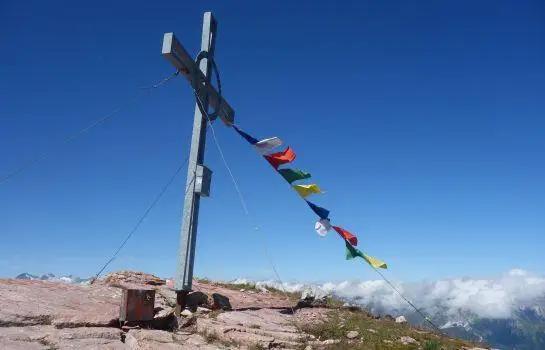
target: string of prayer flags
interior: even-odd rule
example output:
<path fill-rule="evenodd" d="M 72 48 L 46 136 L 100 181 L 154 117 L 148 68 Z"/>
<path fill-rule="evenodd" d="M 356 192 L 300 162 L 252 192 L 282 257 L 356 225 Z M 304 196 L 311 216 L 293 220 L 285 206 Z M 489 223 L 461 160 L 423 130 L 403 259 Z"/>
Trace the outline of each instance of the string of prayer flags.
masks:
<path fill-rule="evenodd" d="M 344 229 L 337 226 L 332 226 L 333 229 L 338 232 L 338 234 L 352 245 L 355 246 L 357 246 L 358 241 L 356 236 L 355 236 L 348 231 Z"/>
<path fill-rule="evenodd" d="M 233 123 L 233 127 L 240 136 L 241 136 L 247 141 L 251 144 L 254 145 L 258 143 L 258 140 L 249 135 L 240 129 L 235 125 Z"/>
<path fill-rule="evenodd" d="M 345 241 L 346 249 L 346 260 L 355 259 L 353 258 L 359 257 L 363 258 L 368 264 L 375 268 L 380 268 L 387 269 L 387 265 L 386 263 L 363 253 L 359 250 L 355 248 L 347 241 Z"/>
<path fill-rule="evenodd" d="M 312 174 L 297 170 L 287 168 L 285 169 L 279 169 L 278 171 L 283 178 L 290 184 L 296 181 L 310 178 Z"/>
<path fill-rule="evenodd" d="M 279 152 L 266 155 L 263 156 L 276 170 L 280 165 L 292 162 L 295 159 L 296 155 L 289 146 L 286 150 Z"/>
<path fill-rule="evenodd" d="M 332 227 L 329 221 L 329 219 L 321 219 L 317 221 L 315 225 L 315 229 L 317 232 L 321 237 L 325 237 L 326 236 L 328 231 L 331 230 Z"/>
<path fill-rule="evenodd" d="M 324 208 L 318 206 L 312 203 L 313 202 L 306 201 L 310 208 L 322 219 L 328 219 L 330 211 Z"/>
<path fill-rule="evenodd" d="M 283 144 L 282 140 L 277 137 L 274 137 L 266 139 L 257 142 L 253 145 L 259 153 L 263 154 L 273 149 L 282 145 Z"/>
<path fill-rule="evenodd" d="M 305 198 L 313 194 L 316 194 L 323 193 L 317 184 L 311 184 L 309 185 L 292 185 L 292 186 L 302 198 Z"/>
<path fill-rule="evenodd" d="M 315 224 L 315 230 L 320 237 L 325 237 L 332 228 L 338 233 L 345 242 L 346 248 L 346 259 L 350 260 L 360 256 L 371 266 L 376 269 L 378 268 L 387 269 L 387 264 L 380 260 L 367 255 L 354 247 L 359 243 L 357 237 L 348 231 L 340 227 L 331 225 L 329 218 L 330 211 L 311 202 L 305 199 L 313 194 L 323 193 L 317 184 L 293 184 L 297 181 L 311 178 L 311 174 L 300 170 L 287 168 L 279 169 L 280 165 L 293 162 L 296 157 L 296 155 L 290 147 L 282 151 L 274 153 L 267 153 L 274 149 L 283 145 L 282 140 L 277 137 L 273 137 L 261 140 L 260 141 L 238 128 L 236 125 L 232 124 L 236 132 L 254 147 L 294 189 L 305 201 L 312 210 L 319 218 Z"/>

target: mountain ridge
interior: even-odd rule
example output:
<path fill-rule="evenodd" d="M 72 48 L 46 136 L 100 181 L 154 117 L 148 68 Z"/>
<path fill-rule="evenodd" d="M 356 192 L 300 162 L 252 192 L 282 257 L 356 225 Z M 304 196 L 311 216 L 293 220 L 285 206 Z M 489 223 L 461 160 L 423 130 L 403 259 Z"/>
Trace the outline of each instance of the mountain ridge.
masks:
<path fill-rule="evenodd" d="M 82 278 L 71 275 L 67 275 L 57 276 L 51 273 L 43 274 L 41 276 L 37 275 L 30 274 L 30 273 L 25 272 L 16 276 L 15 279 L 30 280 L 38 280 L 51 281 L 68 283 L 75 284 L 88 284 L 92 278 Z"/>

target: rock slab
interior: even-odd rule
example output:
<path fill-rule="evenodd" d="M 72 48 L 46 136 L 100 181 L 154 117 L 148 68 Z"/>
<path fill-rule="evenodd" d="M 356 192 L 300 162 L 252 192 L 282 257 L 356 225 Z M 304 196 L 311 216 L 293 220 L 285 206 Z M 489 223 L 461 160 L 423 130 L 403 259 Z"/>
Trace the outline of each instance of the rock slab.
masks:
<path fill-rule="evenodd" d="M 351 331 L 347 333 L 346 336 L 349 339 L 354 339 L 358 337 L 359 335 L 360 334 L 356 331 Z"/>
<path fill-rule="evenodd" d="M 117 325 L 119 318 L 119 307 L 122 293 L 119 289 L 105 286 L 97 286 L 77 285 L 35 280 L 0 279 L 0 327 L 43 325 L 53 325 L 58 328 L 91 327 L 105 327 Z"/>

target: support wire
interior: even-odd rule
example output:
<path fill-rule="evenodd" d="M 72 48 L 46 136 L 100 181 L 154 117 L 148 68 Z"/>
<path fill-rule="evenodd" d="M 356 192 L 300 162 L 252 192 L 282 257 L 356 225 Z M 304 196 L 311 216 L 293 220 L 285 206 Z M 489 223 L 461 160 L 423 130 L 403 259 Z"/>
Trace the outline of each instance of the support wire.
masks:
<path fill-rule="evenodd" d="M 149 92 L 163 85 L 178 75 L 179 71 L 176 72 L 152 85 L 143 87 L 136 93 L 115 108 L 110 112 L 92 122 L 85 127 L 73 133 L 60 142 L 57 146 L 39 154 L 27 162 L 0 178 L 0 185 L 1 185 L 27 169 L 37 164 L 56 151 L 62 146 L 70 143 L 90 130 L 103 123 L 134 102 L 143 97 L 143 93 Z"/>
<path fill-rule="evenodd" d="M 136 223 L 132 230 L 128 234 L 113 254 L 91 280 L 91 285 L 95 281 L 111 262 L 116 258 L 118 254 L 121 250 L 126 244 L 132 236 L 138 229 L 144 220 L 155 206 L 166 191 L 186 164 L 189 157 L 186 157 L 183 163 L 178 167 L 174 173 L 163 187 L 159 193 L 155 198 L 151 204 L 141 216 Z M 193 176 L 190 182 L 190 186 L 194 181 L 196 176 Z"/>

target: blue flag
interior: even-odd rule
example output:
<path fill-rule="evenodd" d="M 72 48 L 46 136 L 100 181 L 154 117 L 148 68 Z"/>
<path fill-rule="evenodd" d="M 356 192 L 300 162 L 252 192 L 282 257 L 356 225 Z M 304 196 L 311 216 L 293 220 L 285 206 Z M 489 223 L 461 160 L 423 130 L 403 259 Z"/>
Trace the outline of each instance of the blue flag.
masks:
<path fill-rule="evenodd" d="M 314 204 L 308 201 L 306 201 L 310 208 L 322 219 L 328 219 L 328 218 L 330 211 L 324 208 L 317 206 Z"/>
<path fill-rule="evenodd" d="M 240 129 L 235 125 L 233 125 L 233 126 L 237 133 L 241 136 L 251 144 L 254 145 L 259 142 L 258 141 L 258 140 L 249 135 Z"/>

